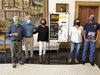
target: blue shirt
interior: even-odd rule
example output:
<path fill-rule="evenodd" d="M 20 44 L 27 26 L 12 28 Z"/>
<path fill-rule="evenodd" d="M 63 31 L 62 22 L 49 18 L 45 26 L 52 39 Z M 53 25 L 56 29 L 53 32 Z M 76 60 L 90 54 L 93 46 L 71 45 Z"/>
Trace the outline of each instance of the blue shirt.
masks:
<path fill-rule="evenodd" d="M 25 32 L 22 26 L 21 25 L 17 26 L 15 24 L 11 24 L 8 29 L 7 34 L 6 32 L 6 36 L 10 38 L 10 40 L 15 41 L 21 41 L 24 36 L 25 36 Z M 12 36 L 9 35 L 14 33 L 18 33 L 20 35 L 16 36 L 18 37 Z"/>
<path fill-rule="evenodd" d="M 33 37 L 33 33 L 37 28 L 34 24 L 30 23 L 31 24 L 27 24 L 27 22 L 23 23 L 22 25 L 26 33 L 26 37 Z"/>
<path fill-rule="evenodd" d="M 99 29 L 99 25 L 96 23 L 91 23 L 89 22 L 85 24 L 84 29 L 85 31 L 86 29 L 86 40 L 89 32 L 93 32 L 96 33 L 97 36 L 97 30 Z"/>

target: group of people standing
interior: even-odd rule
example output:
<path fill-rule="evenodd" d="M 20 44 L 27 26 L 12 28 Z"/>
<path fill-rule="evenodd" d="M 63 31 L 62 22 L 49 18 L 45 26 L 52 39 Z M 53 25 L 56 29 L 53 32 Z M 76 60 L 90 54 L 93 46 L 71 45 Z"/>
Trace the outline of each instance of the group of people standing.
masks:
<path fill-rule="evenodd" d="M 6 34 L 8 38 L 9 36 L 10 41 L 11 55 L 13 66 L 12 64 L 13 68 L 16 68 L 16 58 L 17 60 L 16 53 L 17 50 L 18 54 L 18 62 L 22 65 L 24 64 L 22 58 L 22 39 L 25 46 L 25 53 L 26 63 L 27 61 L 27 64 L 30 59 L 32 63 L 33 61 L 33 54 L 34 50 L 33 52 L 34 41 L 33 38 L 34 40 L 33 34 L 38 33 L 38 40 L 37 40 L 39 43 L 39 59 L 40 63 L 44 63 L 45 61 L 46 47 L 47 43 L 49 40 L 49 30 L 47 25 L 46 27 L 46 21 L 45 19 L 41 19 L 40 24 L 38 27 L 33 24 L 31 20 L 31 17 L 30 16 L 26 16 L 26 21 L 22 24 L 20 24 L 20 20 L 18 16 L 14 16 L 13 21 L 15 22 L 9 26 L 7 33 Z M 29 50 L 30 48 L 30 52 Z"/>
<path fill-rule="evenodd" d="M 18 53 L 18 62 L 22 65 L 24 64 L 22 60 L 22 39 L 25 46 L 25 53 L 26 63 L 27 61 L 27 64 L 30 59 L 32 63 L 34 59 L 33 59 L 34 42 L 33 37 L 34 39 L 33 35 L 36 33 L 38 33 L 38 40 L 37 40 L 39 43 L 39 59 L 40 63 L 44 63 L 45 61 L 46 47 L 47 43 L 49 40 L 49 29 L 47 25 L 46 26 L 46 21 L 45 19 L 41 19 L 40 24 L 38 27 L 32 23 L 31 18 L 32 17 L 28 16 L 26 17 L 26 21 L 22 24 L 20 24 L 20 20 L 18 16 L 14 16 L 13 21 L 15 22 L 9 26 L 7 33 L 6 32 L 7 38 L 8 36 L 10 40 L 11 56 L 13 65 L 12 65 L 14 69 L 16 66 L 16 49 Z M 70 54 L 70 58 L 68 62 L 70 63 L 72 62 L 73 52 L 75 47 L 76 49 L 75 58 L 75 62 L 78 63 L 79 50 L 83 41 L 82 37 L 83 35 L 84 41 L 84 46 L 82 58 L 82 64 L 85 64 L 86 56 L 86 52 L 88 49 L 89 46 L 90 48 L 90 52 L 89 59 L 92 66 L 94 66 L 94 62 L 93 57 L 95 49 L 97 39 L 98 35 L 98 25 L 99 24 L 95 23 L 94 19 L 94 15 L 90 15 L 89 20 L 90 20 L 84 27 L 84 28 L 80 25 L 80 21 L 79 19 L 75 19 L 74 24 L 75 25 L 71 27 L 69 35 L 71 40 L 71 47 Z M 94 36 L 92 38 L 92 34 L 93 32 Z M 28 50 L 30 49 L 30 54 Z"/>
<path fill-rule="evenodd" d="M 87 53 L 88 48 L 90 48 L 89 59 L 90 64 L 93 66 L 94 66 L 94 54 L 96 46 L 96 42 L 98 37 L 98 33 L 99 25 L 95 22 L 95 18 L 94 15 L 90 15 L 89 20 L 89 22 L 84 25 L 86 26 L 82 27 L 80 24 L 80 20 L 78 19 L 77 18 L 74 22 L 74 26 L 72 26 L 70 30 L 69 35 L 71 39 L 71 45 L 70 56 L 69 63 L 73 62 L 72 61 L 73 54 L 74 48 L 76 48 L 75 57 L 75 62 L 78 63 L 79 63 L 78 59 L 80 47 L 81 47 L 82 42 L 84 42 L 84 45 L 82 57 L 82 64 L 84 65 L 86 63 L 86 59 Z"/>

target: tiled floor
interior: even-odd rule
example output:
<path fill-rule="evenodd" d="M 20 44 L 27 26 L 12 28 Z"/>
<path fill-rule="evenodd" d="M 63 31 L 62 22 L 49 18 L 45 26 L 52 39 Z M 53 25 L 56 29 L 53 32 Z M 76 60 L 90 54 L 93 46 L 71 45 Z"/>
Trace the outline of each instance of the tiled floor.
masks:
<path fill-rule="evenodd" d="M 13 69 L 11 64 L 0 64 L 0 75 L 100 75 L 100 70 L 95 64 L 95 67 L 93 67 L 88 63 L 87 62 L 84 66 L 80 64 L 78 65 L 47 65 L 33 64 L 24 64 L 22 67 L 19 63 L 17 66 L 17 68 Z"/>

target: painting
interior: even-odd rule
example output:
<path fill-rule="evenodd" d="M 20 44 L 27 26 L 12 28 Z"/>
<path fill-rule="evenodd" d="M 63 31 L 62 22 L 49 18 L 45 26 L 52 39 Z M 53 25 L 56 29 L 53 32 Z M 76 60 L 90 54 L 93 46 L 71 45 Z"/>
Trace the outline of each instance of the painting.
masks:
<path fill-rule="evenodd" d="M 69 9 L 68 4 L 58 3 L 57 3 L 56 6 L 56 12 L 68 12 L 68 7 Z"/>
<path fill-rule="evenodd" d="M 3 9 L 1 9 L 6 11 L 4 12 L 5 11 L 0 11 L 0 13 L 4 14 L 6 16 L 2 16 L 3 18 L 1 19 L 6 20 L 12 20 L 13 16 L 17 14 L 17 16 L 21 17 L 21 21 L 22 21 L 26 20 L 24 19 L 26 15 L 31 15 L 32 17 L 32 21 L 37 25 L 39 25 L 40 22 L 39 22 L 42 17 L 43 19 L 43 0 L 2 0 L 2 5 Z"/>

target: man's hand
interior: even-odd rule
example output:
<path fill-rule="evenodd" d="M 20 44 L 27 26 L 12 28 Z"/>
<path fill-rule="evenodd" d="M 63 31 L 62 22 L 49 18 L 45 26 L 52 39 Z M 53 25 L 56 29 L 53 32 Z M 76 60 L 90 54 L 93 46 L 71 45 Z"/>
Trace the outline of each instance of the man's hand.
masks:
<path fill-rule="evenodd" d="M 89 42 L 89 40 L 87 39 L 84 40 L 87 42 Z"/>
<path fill-rule="evenodd" d="M 17 33 L 13 33 L 13 36 L 17 37 L 19 34 Z"/>
<path fill-rule="evenodd" d="M 96 42 L 98 40 L 94 40 L 91 42 Z"/>

